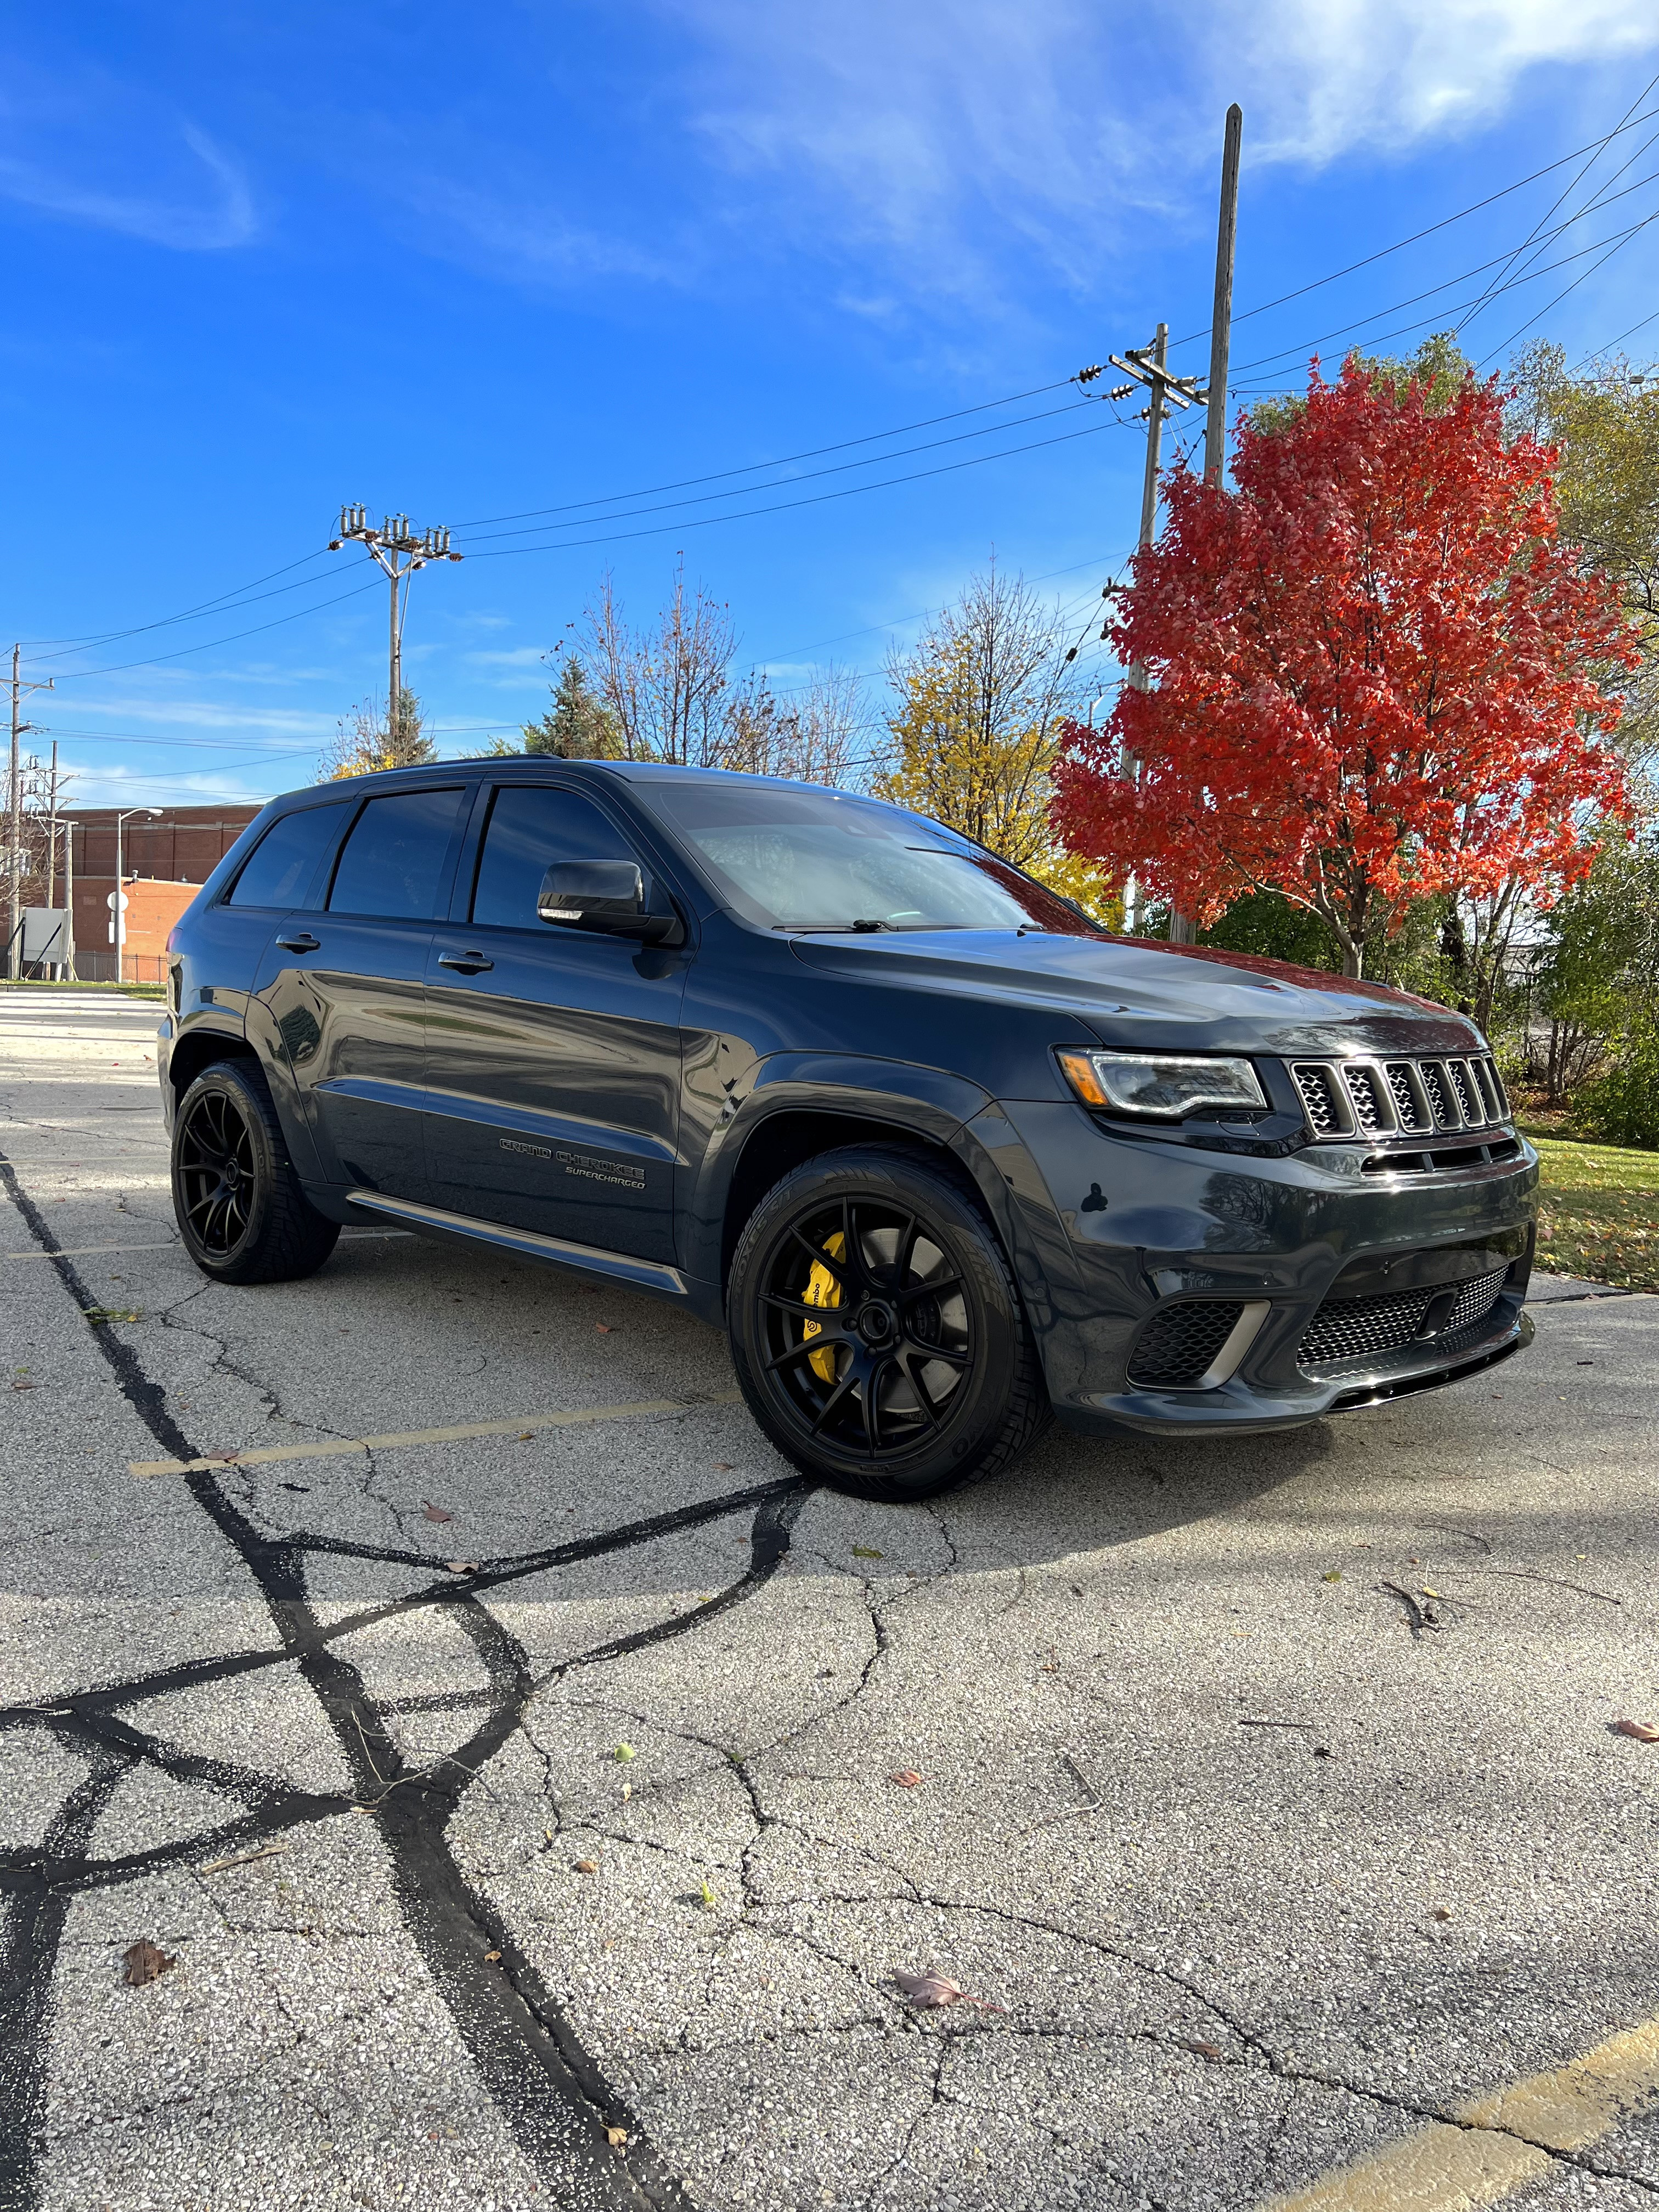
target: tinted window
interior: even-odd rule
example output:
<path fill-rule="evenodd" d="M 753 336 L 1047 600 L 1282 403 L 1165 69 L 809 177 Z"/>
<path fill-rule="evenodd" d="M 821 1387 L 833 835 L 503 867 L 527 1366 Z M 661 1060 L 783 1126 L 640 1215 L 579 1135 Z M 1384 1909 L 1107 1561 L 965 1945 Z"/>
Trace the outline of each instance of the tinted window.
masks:
<path fill-rule="evenodd" d="M 305 809 L 280 818 L 265 832 L 228 896 L 229 902 L 241 905 L 276 907 L 298 904 L 306 898 L 317 869 L 353 805 L 349 800 Z"/>
<path fill-rule="evenodd" d="M 477 924 L 540 928 L 536 898 L 548 866 L 562 860 L 633 860 L 637 857 L 621 834 L 591 801 L 573 791 L 519 785 L 500 788 L 494 802 L 481 857 L 471 918 Z"/>
<path fill-rule="evenodd" d="M 397 918 L 428 920 L 434 917 L 447 859 L 463 793 L 457 789 L 403 793 L 369 800 L 352 830 L 340 858 L 329 903 L 330 911 Z"/>
<path fill-rule="evenodd" d="M 666 818 L 698 854 L 726 902 L 748 920 L 775 927 L 836 931 L 1036 928 L 1046 933 L 1094 936 L 1103 933 L 1077 909 L 1005 861 L 938 823 L 894 807 L 824 788 L 713 778 L 644 782 L 635 787 L 640 799 Z"/>

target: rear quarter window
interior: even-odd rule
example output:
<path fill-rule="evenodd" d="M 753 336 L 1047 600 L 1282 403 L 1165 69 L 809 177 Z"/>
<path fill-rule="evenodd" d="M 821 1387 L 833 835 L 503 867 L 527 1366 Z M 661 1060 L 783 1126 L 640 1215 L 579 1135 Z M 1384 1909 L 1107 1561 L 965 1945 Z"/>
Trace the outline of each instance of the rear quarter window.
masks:
<path fill-rule="evenodd" d="M 273 822 L 238 875 L 225 902 L 241 907 L 290 907 L 304 902 L 317 872 L 355 802 L 348 800 L 296 811 Z"/>

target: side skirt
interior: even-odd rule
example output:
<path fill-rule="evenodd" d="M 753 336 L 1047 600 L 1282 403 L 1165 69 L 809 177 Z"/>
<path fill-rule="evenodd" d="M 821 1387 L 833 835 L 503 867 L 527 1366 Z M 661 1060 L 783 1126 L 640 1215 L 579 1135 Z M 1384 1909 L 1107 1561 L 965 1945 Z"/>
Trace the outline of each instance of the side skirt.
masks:
<path fill-rule="evenodd" d="M 654 1262 L 363 1189 L 354 1189 L 346 1194 L 349 1207 L 394 1220 L 416 1232 L 436 1238 L 479 1243 L 578 1273 L 599 1277 L 676 1301 L 694 1299 L 693 1286 L 678 1268 Z"/>

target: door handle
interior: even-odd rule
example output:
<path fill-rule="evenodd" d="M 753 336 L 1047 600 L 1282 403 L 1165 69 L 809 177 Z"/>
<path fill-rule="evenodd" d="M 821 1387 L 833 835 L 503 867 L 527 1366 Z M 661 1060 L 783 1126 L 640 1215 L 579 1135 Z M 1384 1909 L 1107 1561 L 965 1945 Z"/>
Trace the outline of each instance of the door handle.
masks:
<path fill-rule="evenodd" d="M 275 942 L 281 947 L 296 953 L 306 952 L 319 949 L 319 940 L 313 935 L 301 932 L 292 935 L 278 936 Z"/>
<path fill-rule="evenodd" d="M 471 975 L 493 969 L 493 960 L 481 954 L 469 951 L 469 953 L 447 953 L 438 956 L 438 965 L 465 974 Z"/>

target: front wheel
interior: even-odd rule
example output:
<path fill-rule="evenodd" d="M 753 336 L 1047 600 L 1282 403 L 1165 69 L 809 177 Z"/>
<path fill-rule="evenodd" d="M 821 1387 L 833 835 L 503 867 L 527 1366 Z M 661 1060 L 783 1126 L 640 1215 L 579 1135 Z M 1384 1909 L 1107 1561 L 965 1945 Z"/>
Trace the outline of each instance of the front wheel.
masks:
<path fill-rule="evenodd" d="M 762 1201 L 742 1233 L 728 1285 L 728 1325 L 736 1374 L 754 1417 L 777 1449 L 805 1473 L 856 1495 L 896 1502 L 920 1499 L 1010 1466 L 1044 1427 L 1050 1412 L 1030 1334 L 1006 1261 L 986 1215 L 950 1176 L 921 1158 L 873 1145 L 825 1153 L 785 1177 Z"/>
<path fill-rule="evenodd" d="M 313 1273 L 331 1254 L 340 1230 L 308 1204 L 292 1164 L 263 1073 L 254 1063 L 240 1059 L 215 1062 L 192 1081 L 176 1110 L 172 1152 L 172 1182 L 175 1214 L 185 1249 L 200 1271 L 216 1280 L 240 1285 L 295 1279 Z"/>

